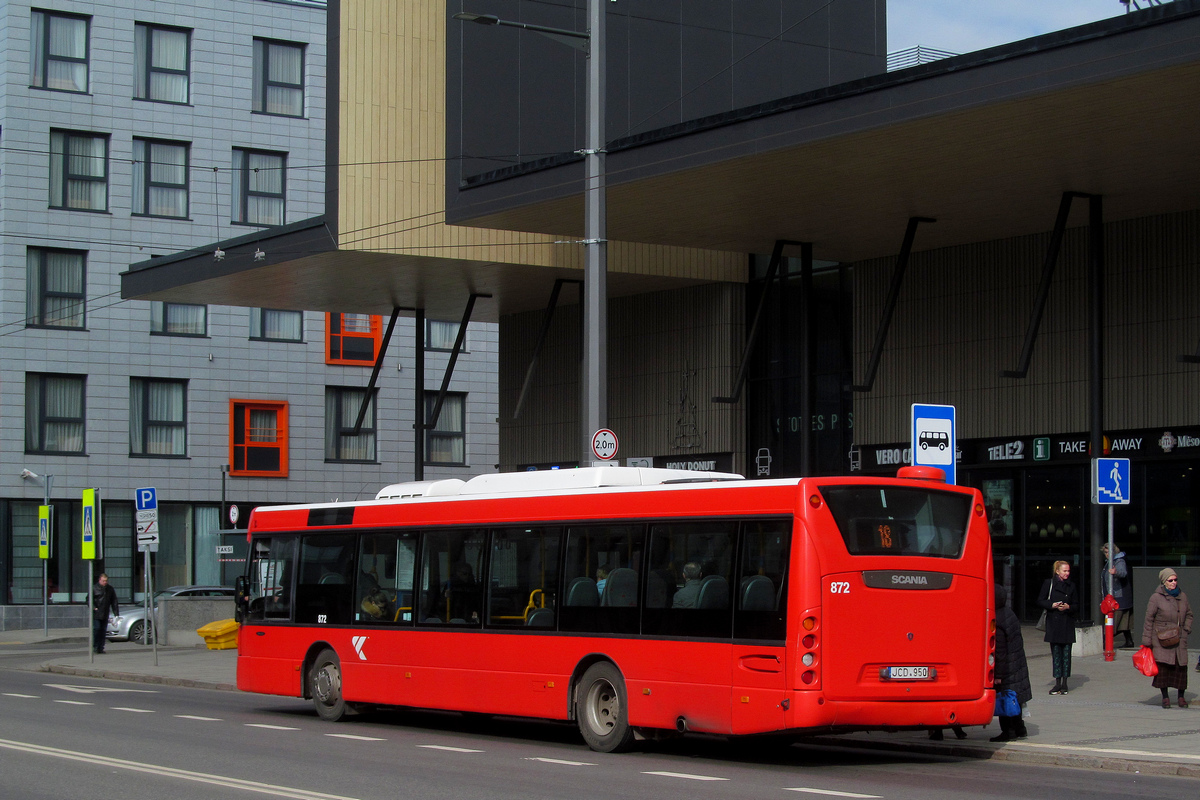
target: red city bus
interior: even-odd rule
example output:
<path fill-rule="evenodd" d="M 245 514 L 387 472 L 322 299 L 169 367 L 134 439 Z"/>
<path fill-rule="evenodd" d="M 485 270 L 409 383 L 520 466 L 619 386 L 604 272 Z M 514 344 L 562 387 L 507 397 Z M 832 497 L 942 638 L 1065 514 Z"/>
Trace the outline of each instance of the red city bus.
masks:
<path fill-rule="evenodd" d="M 992 718 L 994 619 L 990 538 L 980 492 L 943 483 L 940 470 L 905 468 L 896 479 L 838 477 L 750 481 L 736 475 L 614 467 L 495 475 L 387 486 L 374 501 L 258 508 L 250 515 L 247 573 L 239 579 L 238 689 L 312 699 L 321 718 L 336 720 L 351 711 L 380 704 L 575 721 L 589 747 L 606 753 L 627 748 L 637 736 L 686 731 L 726 734 L 917 729 L 986 724 Z"/>

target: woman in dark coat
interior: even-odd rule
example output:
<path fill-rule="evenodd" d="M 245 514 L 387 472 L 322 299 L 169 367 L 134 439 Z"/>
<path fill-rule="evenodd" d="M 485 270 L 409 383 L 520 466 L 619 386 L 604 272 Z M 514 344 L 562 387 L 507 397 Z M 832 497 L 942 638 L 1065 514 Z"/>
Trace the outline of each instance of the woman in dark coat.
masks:
<path fill-rule="evenodd" d="M 1189 704 L 1184 696 L 1187 685 L 1188 654 L 1186 647 L 1194 616 L 1187 597 L 1178 587 L 1178 579 L 1174 570 L 1168 567 L 1159 572 L 1160 584 L 1149 600 L 1144 623 L 1142 638 L 1143 646 L 1151 647 L 1158 667 L 1158 674 L 1154 677 L 1152 685 L 1161 690 L 1163 708 L 1170 708 L 1168 688 L 1176 688 L 1179 708 L 1187 708 Z M 1158 634 L 1177 626 L 1181 635 L 1177 644 L 1169 646 L 1163 644 Z"/>
<path fill-rule="evenodd" d="M 1053 577 L 1043 583 L 1037 599 L 1038 605 L 1047 611 L 1044 641 L 1050 643 L 1055 684 L 1048 694 L 1055 695 L 1068 694 L 1067 681 L 1071 674 L 1071 658 L 1072 646 L 1076 640 L 1075 633 L 1075 618 L 1078 613 L 1078 591 L 1076 585 L 1069 580 L 1071 568 L 1067 561 L 1055 561 Z"/>
<path fill-rule="evenodd" d="M 996 607 L 996 632 L 994 684 L 996 690 L 1014 690 L 1021 707 L 1033 698 L 1019 619 L 1007 605 L 1007 592 L 1003 586 L 995 585 Z M 1027 729 L 1020 714 L 1013 716 L 998 716 L 1001 732 L 998 736 L 991 738 L 992 743 L 1027 737 Z"/>

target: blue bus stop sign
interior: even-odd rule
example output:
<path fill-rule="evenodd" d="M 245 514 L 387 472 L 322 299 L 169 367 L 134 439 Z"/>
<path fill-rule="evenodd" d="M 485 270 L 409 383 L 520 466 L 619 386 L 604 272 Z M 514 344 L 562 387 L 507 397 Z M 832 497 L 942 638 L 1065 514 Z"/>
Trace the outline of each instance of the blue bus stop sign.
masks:
<path fill-rule="evenodd" d="M 1092 503 L 1100 505 L 1126 505 L 1130 503 L 1131 485 L 1130 460 L 1126 458 L 1093 458 L 1092 463 Z"/>
<path fill-rule="evenodd" d="M 912 465 L 935 467 L 944 470 L 947 484 L 956 484 L 956 411 L 953 405 L 912 404 L 911 443 Z"/>

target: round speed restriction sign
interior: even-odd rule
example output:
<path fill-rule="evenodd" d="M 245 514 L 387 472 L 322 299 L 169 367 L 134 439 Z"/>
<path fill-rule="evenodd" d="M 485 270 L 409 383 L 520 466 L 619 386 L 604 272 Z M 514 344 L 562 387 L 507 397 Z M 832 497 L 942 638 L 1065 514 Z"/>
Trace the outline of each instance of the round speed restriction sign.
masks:
<path fill-rule="evenodd" d="M 617 452 L 618 448 L 618 441 L 616 435 L 612 430 L 606 429 L 600 429 L 592 436 L 592 449 L 597 458 L 604 460 L 609 460 L 613 458 Z"/>

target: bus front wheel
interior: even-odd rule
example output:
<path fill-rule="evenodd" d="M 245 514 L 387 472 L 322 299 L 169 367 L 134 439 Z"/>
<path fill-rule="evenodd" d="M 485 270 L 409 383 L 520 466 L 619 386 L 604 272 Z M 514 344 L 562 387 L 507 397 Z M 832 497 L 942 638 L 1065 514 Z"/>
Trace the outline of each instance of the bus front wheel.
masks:
<path fill-rule="evenodd" d="M 326 721 L 339 721 L 346 715 L 347 707 L 342 691 L 342 676 L 339 659 L 333 650 L 325 649 L 317 655 L 310 672 L 310 686 L 314 705 L 319 716 Z"/>
<path fill-rule="evenodd" d="M 628 749 L 635 735 L 628 721 L 627 694 L 622 676 L 615 666 L 608 662 L 601 662 L 591 666 L 584 674 L 577 688 L 575 707 L 576 720 L 582 736 L 590 748 L 599 752 L 618 752 Z"/>

